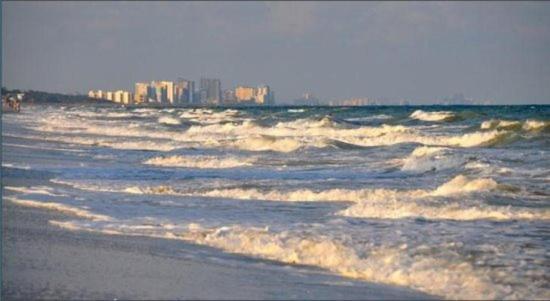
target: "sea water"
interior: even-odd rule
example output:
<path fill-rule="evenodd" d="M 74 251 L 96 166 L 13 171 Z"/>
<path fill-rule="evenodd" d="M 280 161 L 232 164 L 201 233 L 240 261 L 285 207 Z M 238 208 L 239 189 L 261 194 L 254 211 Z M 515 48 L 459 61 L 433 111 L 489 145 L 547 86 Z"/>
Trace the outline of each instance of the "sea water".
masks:
<path fill-rule="evenodd" d="M 23 205 L 65 211 L 75 218 L 50 223 L 75 231 L 93 231 L 98 233 L 162 237 L 213 247 L 222 251 L 294 265 L 314 266 L 335 274 L 371 282 L 403 286 L 446 298 L 476 299 L 483 298 L 514 299 L 550 298 L 549 275 L 550 223 L 550 106 L 343 107 L 203 108 L 131 108 L 85 105 L 36 105 L 23 108 L 21 114 L 3 115 L 4 148 L 26 150 L 26 154 L 4 154 L 3 167 L 50 171 L 55 175 L 46 186 L 3 187 L 14 192 L 7 200 Z"/>

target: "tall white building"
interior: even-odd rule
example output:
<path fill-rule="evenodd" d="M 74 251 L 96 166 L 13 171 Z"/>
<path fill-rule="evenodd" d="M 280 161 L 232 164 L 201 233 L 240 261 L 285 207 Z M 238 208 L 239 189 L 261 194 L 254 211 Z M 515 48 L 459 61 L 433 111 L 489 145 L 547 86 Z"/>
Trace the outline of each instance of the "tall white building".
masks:
<path fill-rule="evenodd" d="M 258 104 L 266 105 L 270 105 L 274 104 L 274 93 L 273 93 L 268 85 L 264 85 L 256 88 L 255 102 Z"/>
<path fill-rule="evenodd" d="M 125 91 L 119 90 L 118 90 L 113 93 L 113 97 L 112 101 L 116 103 L 122 103 L 122 96 L 124 92 Z"/>

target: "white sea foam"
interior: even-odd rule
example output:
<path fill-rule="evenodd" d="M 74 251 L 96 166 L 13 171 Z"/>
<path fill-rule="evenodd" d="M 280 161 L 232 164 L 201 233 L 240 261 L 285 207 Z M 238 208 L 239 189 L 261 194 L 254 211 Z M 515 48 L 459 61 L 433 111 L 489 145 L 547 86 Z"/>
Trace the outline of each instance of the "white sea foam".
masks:
<path fill-rule="evenodd" d="M 206 156 L 184 156 L 172 155 L 174 156 L 160 157 L 155 157 L 144 161 L 145 164 L 168 167 L 177 167 L 200 168 L 220 169 L 221 168 L 231 168 L 245 166 L 251 166 L 255 161 L 251 158 L 226 157 Z"/>
<path fill-rule="evenodd" d="M 45 202 L 30 200 L 20 199 L 12 197 L 5 197 L 4 199 L 19 205 L 29 207 L 46 209 L 53 210 L 96 221 L 108 221 L 112 219 L 109 216 L 93 213 L 91 211 L 73 206 L 52 202 Z"/>
<path fill-rule="evenodd" d="M 7 163 L 2 162 L 2 167 L 13 168 L 29 170 L 32 168 L 28 165 L 21 165 L 17 164 Z"/>
<path fill-rule="evenodd" d="M 401 169 L 405 171 L 419 171 L 421 172 L 431 170 L 437 170 L 446 169 L 458 166 L 463 163 L 462 158 L 451 154 L 449 148 L 441 147 L 434 147 L 422 146 L 416 148 L 411 154 L 410 156 L 402 160 L 402 165 Z"/>
<path fill-rule="evenodd" d="M 546 121 L 530 120 L 526 120 L 522 128 L 527 131 L 540 130 L 546 128 L 550 126 L 550 122 Z"/>
<path fill-rule="evenodd" d="M 475 192 L 479 193 L 500 189 L 500 185 L 490 178 L 470 179 L 462 175 L 459 175 L 433 190 L 418 189 L 414 190 L 376 189 L 360 189 L 356 190 L 344 189 L 313 190 L 305 189 L 286 191 L 236 188 L 222 189 L 211 189 L 203 191 L 185 191 L 175 190 L 169 186 L 138 187 L 138 186 L 111 188 L 104 185 L 66 181 L 51 180 L 56 183 L 70 185 L 76 188 L 93 191 L 119 192 L 135 194 L 153 194 L 228 198 L 232 199 L 292 202 L 351 202 L 351 206 L 339 212 L 339 215 L 354 217 L 393 219 L 416 217 L 437 220 L 441 219 L 464 220 L 490 219 L 497 220 L 521 219 L 534 220 L 545 220 L 550 219 L 550 210 L 496 206 L 488 205 L 475 199 L 466 198 L 465 195 Z M 453 201 L 442 200 L 441 197 L 449 198 Z"/>
<path fill-rule="evenodd" d="M 334 189 L 315 191 L 308 189 L 303 189 L 291 191 L 248 189 L 235 188 L 231 189 L 214 189 L 202 192 L 178 192 L 185 195 L 252 200 L 285 201 L 290 202 L 312 202 L 317 201 L 340 202 L 354 202 L 352 206 L 340 212 L 340 215 L 357 217 L 380 218 L 388 219 L 414 217 L 422 217 L 428 219 L 446 219 L 465 220 L 488 219 L 502 220 L 513 219 L 550 219 L 550 212 L 546 210 L 536 210 L 484 205 L 483 203 L 461 202 L 462 197 L 456 196 L 476 192 L 483 192 L 498 189 L 499 185 L 493 179 L 469 179 L 463 175 L 459 175 L 448 182 L 443 184 L 434 190 L 420 190 L 364 189 L 355 190 L 343 189 Z M 441 201 L 438 197 L 453 197 L 454 201 L 450 203 Z"/>
<path fill-rule="evenodd" d="M 63 196 L 65 195 L 54 192 L 51 187 L 43 186 L 26 187 L 16 186 L 4 186 L 4 189 L 10 190 L 16 192 L 24 194 L 39 194 L 51 196 Z"/>
<path fill-rule="evenodd" d="M 335 146 L 328 141 L 337 141 L 358 146 L 378 146 L 402 143 L 418 143 L 430 146 L 447 146 L 472 147 L 493 145 L 505 140 L 514 133 L 499 129 L 468 133 L 460 135 L 450 135 L 434 134 L 419 128 L 397 125 L 359 126 L 335 121 L 329 117 L 318 119 L 307 118 L 278 123 L 270 127 L 263 126 L 252 120 L 246 119 L 221 123 L 202 123 L 180 132 L 161 130 L 120 122 L 82 121 L 77 128 L 65 117 L 56 115 L 43 119 L 36 130 L 54 133 L 57 135 L 66 133 L 75 134 L 80 133 L 101 136 L 83 139 L 70 137 L 73 143 L 97 144 L 113 148 L 132 149 L 170 150 L 180 147 L 233 148 L 256 151 L 290 152 L 309 147 L 320 147 Z M 121 143 L 119 137 L 142 139 L 143 143 L 127 142 Z M 232 115 L 231 110 L 215 114 Z M 165 141 L 150 142 L 151 139 L 161 139 Z M 177 119 L 165 122 L 176 123 Z M 108 137 L 118 138 L 113 140 Z M 92 143 L 89 140 L 97 140 Z"/>
<path fill-rule="evenodd" d="M 480 128 L 485 130 L 490 129 L 508 129 L 521 128 L 521 123 L 518 121 L 509 121 L 505 120 L 491 119 L 492 120 L 485 121 L 481 123 Z"/>
<path fill-rule="evenodd" d="M 373 196 L 357 202 L 352 206 L 338 213 L 341 215 L 355 217 L 378 218 L 392 218 L 421 217 L 429 219 L 474 220 L 482 219 L 503 220 L 515 219 L 538 220 L 550 220 L 550 210 L 542 209 L 516 208 L 488 205 L 475 200 L 468 200 L 461 196 L 455 196 L 475 192 L 491 191 L 500 187 L 494 180 L 485 178 L 472 180 L 460 175 L 432 191 L 404 191 L 392 193 L 381 194 L 381 197 Z M 454 196 L 454 202 L 443 202 L 438 198 L 432 197 L 449 197 Z"/>
<path fill-rule="evenodd" d="M 429 146 L 443 146 L 466 147 L 488 146 L 496 144 L 503 141 L 511 135 L 511 133 L 506 131 L 492 130 L 494 131 L 468 133 L 463 135 L 451 136 L 450 135 L 430 136 L 419 133 L 415 131 L 395 132 L 391 132 L 375 137 L 353 137 L 345 138 L 344 141 L 354 144 L 364 146 L 370 146 L 391 145 L 401 143 L 417 143 Z"/>
<path fill-rule="evenodd" d="M 420 110 L 415 110 L 410 116 L 410 118 L 416 119 L 424 121 L 446 121 L 451 120 L 455 118 L 455 114 L 451 112 L 447 111 L 427 112 Z"/>
<path fill-rule="evenodd" d="M 233 145 L 240 149 L 244 150 L 255 151 L 270 151 L 283 152 L 285 153 L 295 151 L 302 147 L 303 145 L 300 141 L 290 138 L 279 138 L 271 136 L 263 135 L 253 136 L 248 138 L 240 139 L 233 143 Z"/>
<path fill-rule="evenodd" d="M 364 121 L 381 120 L 394 118 L 392 116 L 384 114 L 378 114 L 380 115 L 375 115 L 371 116 L 361 117 L 348 118 L 345 120 L 350 121 Z"/>
<path fill-rule="evenodd" d="M 462 175 L 458 175 L 450 181 L 440 186 L 434 191 L 430 194 L 437 196 L 443 196 L 461 193 L 465 193 L 475 191 L 479 191 L 492 190 L 497 188 L 498 184 L 494 180 L 490 179 L 476 179 L 472 180 Z"/>
<path fill-rule="evenodd" d="M 173 125 L 180 125 L 181 123 L 181 121 L 180 120 L 170 116 L 161 116 L 163 117 L 159 117 L 158 121 L 160 124 Z"/>
<path fill-rule="evenodd" d="M 481 123 L 480 128 L 485 130 L 492 129 L 502 129 L 513 130 L 534 131 L 538 131 L 544 129 L 550 125 L 550 123 L 545 121 L 535 120 L 530 119 L 523 122 L 519 121 L 515 121 L 495 119 L 491 119 Z"/>
<path fill-rule="evenodd" d="M 471 299 L 490 298 L 517 298 L 518 294 L 512 294 L 509 289 L 494 283 L 488 270 L 473 265 L 450 251 L 445 250 L 446 256 L 428 253 L 420 247 L 411 249 L 406 245 L 370 247 L 365 244 L 359 244 L 337 240 L 327 235 L 317 235 L 305 232 L 272 232 L 269 228 L 245 227 L 236 225 L 211 228 L 206 228 L 198 224 L 191 223 L 184 227 L 172 225 L 130 225 L 121 223 L 89 228 L 74 222 L 51 222 L 58 226 L 73 230 L 83 230 L 96 231 L 113 235 L 145 235 L 170 239 L 177 239 L 218 248 L 227 252 L 236 253 L 293 264 L 299 264 L 320 267 L 344 276 L 373 282 L 411 287 L 432 294 L 452 299 L 461 298 Z"/>

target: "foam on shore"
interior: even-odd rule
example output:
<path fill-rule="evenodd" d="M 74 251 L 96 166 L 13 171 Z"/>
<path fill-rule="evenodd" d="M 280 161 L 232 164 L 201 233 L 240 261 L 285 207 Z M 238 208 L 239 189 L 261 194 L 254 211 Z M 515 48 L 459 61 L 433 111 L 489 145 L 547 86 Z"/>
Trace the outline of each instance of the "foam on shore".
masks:
<path fill-rule="evenodd" d="M 343 276 L 372 282 L 410 287 L 424 292 L 451 299 L 478 299 L 483 298 L 514 299 L 520 296 L 525 297 L 528 292 L 512 292 L 506 287 L 494 282 L 493 276 L 487 268 L 476 267 L 450 250 L 440 250 L 436 253 L 424 251 L 423 246 L 411 247 L 405 244 L 381 246 L 377 247 L 338 240 L 327 235 L 318 235 L 306 232 L 273 232 L 267 227 L 263 228 L 234 225 L 210 228 L 194 223 L 183 225 L 135 225 L 122 222 L 89 228 L 80 223 L 52 221 L 55 225 L 72 230 L 82 230 L 95 231 L 112 235 L 144 235 L 169 239 L 183 240 L 220 249 L 227 252 L 240 254 L 292 264 L 308 265 L 323 268 Z"/>
<path fill-rule="evenodd" d="M 76 216 L 94 221 L 108 221 L 112 220 L 111 217 L 105 215 L 93 213 L 91 211 L 73 206 L 52 202 L 45 202 L 30 200 L 20 199 L 12 197 L 5 197 L 4 200 L 7 200 L 15 204 L 27 207 L 39 208 L 44 209 L 53 210 Z"/>

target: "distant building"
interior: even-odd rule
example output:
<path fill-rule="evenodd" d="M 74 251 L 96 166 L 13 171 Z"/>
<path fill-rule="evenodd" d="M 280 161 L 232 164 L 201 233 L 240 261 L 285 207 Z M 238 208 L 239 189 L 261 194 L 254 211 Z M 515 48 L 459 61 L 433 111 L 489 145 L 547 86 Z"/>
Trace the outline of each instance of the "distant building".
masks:
<path fill-rule="evenodd" d="M 150 88 L 148 94 L 149 98 L 155 102 L 161 104 L 174 104 L 174 83 L 170 81 L 151 81 Z"/>
<path fill-rule="evenodd" d="M 222 99 L 221 94 L 221 82 L 219 79 L 201 78 L 200 83 L 201 103 L 206 104 L 220 104 Z"/>
<path fill-rule="evenodd" d="M 194 94 L 195 96 L 195 85 L 194 81 L 187 80 L 180 77 L 174 86 L 174 102 L 177 104 L 191 104 L 195 103 Z"/>
<path fill-rule="evenodd" d="M 294 102 L 293 100 L 294 105 L 305 106 L 317 106 L 320 104 L 319 99 L 315 97 L 312 93 L 304 93 L 302 97 L 294 100 Z"/>
<path fill-rule="evenodd" d="M 113 93 L 113 97 L 112 101 L 116 103 L 122 103 L 122 95 L 124 91 L 120 90 L 118 90 Z"/>
<path fill-rule="evenodd" d="M 103 99 L 104 97 L 104 92 L 101 90 L 90 90 L 88 93 L 88 97 L 94 99 Z"/>
<path fill-rule="evenodd" d="M 255 101 L 257 104 L 266 105 L 272 105 L 275 103 L 274 98 L 274 94 L 271 90 L 269 86 L 265 85 L 261 86 L 256 89 L 255 97 Z"/>
<path fill-rule="evenodd" d="M 148 92 L 149 84 L 147 83 L 135 83 L 134 97 L 134 101 L 136 104 L 148 102 Z"/>
<path fill-rule="evenodd" d="M 241 86 L 237 86 L 235 89 L 235 98 L 237 102 L 248 102 L 253 101 L 255 100 L 256 92 L 254 88 L 253 87 Z"/>
<path fill-rule="evenodd" d="M 133 102 L 132 93 L 128 91 L 123 91 L 122 95 L 122 99 L 121 100 L 123 104 L 132 104 Z"/>
<path fill-rule="evenodd" d="M 235 91 L 232 89 L 226 89 L 223 94 L 223 102 L 226 104 L 231 104 L 236 102 L 236 100 Z"/>
<path fill-rule="evenodd" d="M 113 101 L 113 92 L 109 91 L 107 91 L 103 94 L 103 98 L 110 101 Z"/>

